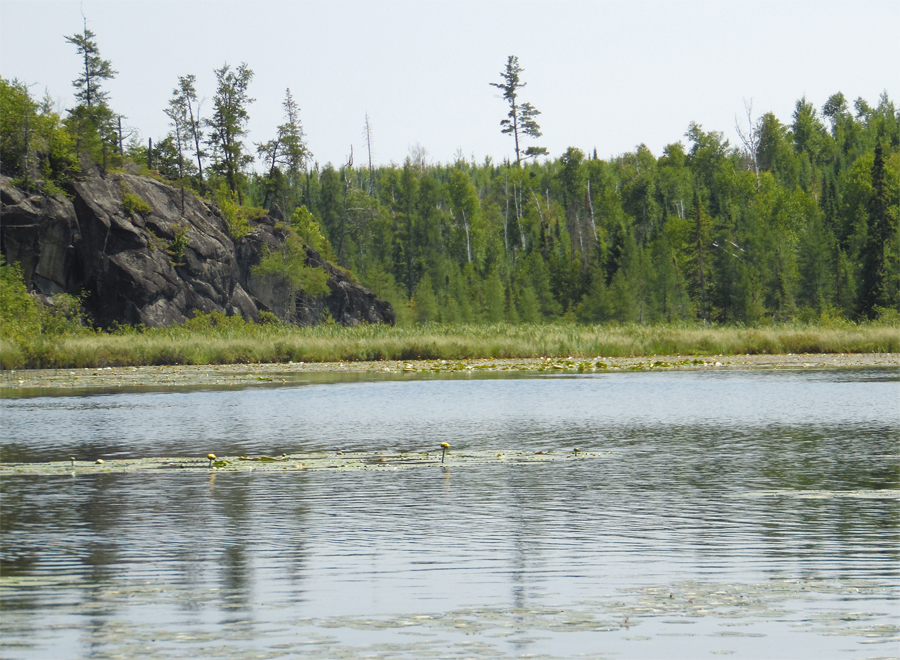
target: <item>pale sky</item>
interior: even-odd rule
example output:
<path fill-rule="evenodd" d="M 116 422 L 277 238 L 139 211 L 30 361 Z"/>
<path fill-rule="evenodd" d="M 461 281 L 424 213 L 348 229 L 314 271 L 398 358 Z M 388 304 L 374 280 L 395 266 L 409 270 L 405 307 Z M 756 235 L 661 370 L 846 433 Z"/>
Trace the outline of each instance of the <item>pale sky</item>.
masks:
<path fill-rule="evenodd" d="M 811 1 L 697 0 L 565 2 L 561 1 L 326 1 L 0 0 L 0 75 L 25 81 L 39 99 L 46 88 L 66 109 L 74 105 L 71 82 L 80 72 L 76 50 L 63 37 L 82 32 L 82 10 L 104 56 L 119 74 L 106 84 L 111 107 L 146 140 L 163 138 L 168 129 L 164 110 L 179 75 L 195 74 L 205 114 L 211 112 L 216 68 L 246 62 L 256 74 L 250 88 L 250 143 L 271 139 L 283 117 L 281 103 L 289 86 L 301 109 L 300 117 L 315 161 L 345 163 L 352 145 L 355 165 L 365 164 L 364 120 L 369 113 L 375 164 L 401 163 L 414 145 L 424 146 L 433 162 L 451 163 L 459 149 L 469 159 L 514 157 L 513 140 L 499 131 L 508 106 L 494 87 L 509 55 L 517 55 L 524 70 L 520 98 L 540 110 L 541 139 L 523 144 L 543 146 L 556 158 L 572 145 L 607 159 L 646 144 L 657 157 L 665 145 L 681 140 L 691 120 L 736 142 L 735 117 L 744 115 L 744 99 L 751 100 L 755 116 L 770 111 L 789 124 L 796 100 L 805 95 L 819 110 L 830 95 L 841 90 L 850 102 L 861 96 L 874 106 L 883 90 L 900 105 L 900 69 L 896 44 L 900 30 L 900 1 Z"/>

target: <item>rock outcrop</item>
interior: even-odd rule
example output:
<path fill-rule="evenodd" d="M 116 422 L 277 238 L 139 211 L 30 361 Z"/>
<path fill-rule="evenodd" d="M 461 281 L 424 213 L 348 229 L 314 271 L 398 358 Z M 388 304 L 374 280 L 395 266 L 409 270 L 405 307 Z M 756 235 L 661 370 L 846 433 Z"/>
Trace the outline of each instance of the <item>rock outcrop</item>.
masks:
<path fill-rule="evenodd" d="M 265 278 L 254 278 L 252 271 L 266 250 L 280 247 L 285 234 L 276 228 L 276 221 L 268 216 L 251 224 L 252 232 L 235 241 L 228 235 L 226 222 L 216 208 L 187 193 L 155 179 L 124 174 L 87 177 L 72 184 L 69 197 L 29 194 L 13 186 L 8 178 L 0 176 L 0 248 L 9 263 L 20 263 L 28 289 L 43 295 L 86 292 L 85 308 L 96 324 L 107 328 L 117 323 L 140 324 L 155 327 L 182 322 L 199 312 L 221 312 L 258 321 L 260 312 L 268 310 L 288 322 L 306 325 L 318 323 L 329 315 L 338 323 L 351 326 L 361 322 L 394 324 L 394 313 L 389 303 L 380 300 L 309 247 L 306 256 L 307 265 L 327 271 L 329 294 L 311 297 Z M 148 203 L 150 210 L 128 212 L 124 203 L 126 192 Z"/>

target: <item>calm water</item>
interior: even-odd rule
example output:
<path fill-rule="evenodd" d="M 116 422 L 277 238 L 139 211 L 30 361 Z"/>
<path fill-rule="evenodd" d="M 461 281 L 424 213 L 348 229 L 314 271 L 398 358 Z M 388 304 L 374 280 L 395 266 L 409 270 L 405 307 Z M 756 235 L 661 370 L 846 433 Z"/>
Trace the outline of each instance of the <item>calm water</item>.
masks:
<path fill-rule="evenodd" d="M 2 480 L 2 613 L 0 647 L 3 658 L 223 657 L 256 658 L 704 657 L 721 653 L 743 658 L 868 658 L 900 656 L 900 547 L 898 543 L 898 440 L 900 436 L 900 379 L 896 370 L 626 373 L 553 377 L 409 379 L 257 388 L 0 400 L 2 461 L 22 461 L 256 453 L 275 454 L 317 450 L 426 450 L 448 441 L 454 449 L 603 450 L 604 458 L 531 464 L 478 464 L 379 472 L 183 473 L 7 477 Z"/>

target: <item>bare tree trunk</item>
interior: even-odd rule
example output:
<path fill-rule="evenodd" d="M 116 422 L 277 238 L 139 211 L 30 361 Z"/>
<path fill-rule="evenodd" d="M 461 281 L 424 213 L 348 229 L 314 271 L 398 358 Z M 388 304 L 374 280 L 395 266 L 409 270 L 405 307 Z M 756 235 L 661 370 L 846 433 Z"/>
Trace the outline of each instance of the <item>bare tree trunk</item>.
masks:
<path fill-rule="evenodd" d="M 30 192 L 29 168 L 29 129 L 30 105 L 30 98 L 26 87 L 25 99 L 24 128 L 24 187 L 26 192 Z"/>
<path fill-rule="evenodd" d="M 737 119 L 735 119 L 735 127 L 750 162 L 751 168 L 754 172 L 756 177 L 756 187 L 758 192 L 760 188 L 760 170 L 758 162 L 758 152 L 760 140 L 760 132 L 758 122 L 755 126 L 752 117 L 752 100 L 748 102 L 745 98 L 744 102 L 746 115 L 748 122 L 748 133 L 743 132 Z"/>
<path fill-rule="evenodd" d="M 506 210 L 506 213 L 504 219 L 504 237 L 505 255 L 508 262 L 509 259 L 508 233 L 509 213 L 509 202 L 508 179 L 508 172 L 505 181 Z"/>
<path fill-rule="evenodd" d="M 580 250 L 581 253 L 584 254 L 584 245 L 583 234 L 581 226 L 581 222 L 578 219 L 578 215 L 576 210 L 576 216 L 575 216 L 579 242 Z M 574 259 L 574 253 L 573 255 L 573 261 Z"/>
<path fill-rule="evenodd" d="M 588 203 L 590 211 L 590 216 L 593 233 L 592 235 L 595 241 L 597 239 L 597 233 L 595 220 L 594 209 L 592 203 L 591 184 L 588 178 L 587 185 L 587 195 Z"/>
<path fill-rule="evenodd" d="M 278 147 L 280 143 L 276 142 L 273 148 L 268 179 L 270 183 L 272 182 L 276 168 Z M 273 195 L 272 191 L 267 187 L 263 206 L 266 210 L 270 210 L 270 206 Z"/>
<path fill-rule="evenodd" d="M 372 195 L 374 190 L 374 173 L 372 161 L 371 138 L 371 129 L 368 116 L 366 112 L 365 121 L 366 142 L 368 153 L 369 179 L 368 195 Z"/>
<path fill-rule="evenodd" d="M 541 205 L 541 200 L 533 191 L 531 191 L 533 198 L 535 208 L 538 210 L 540 218 L 540 231 L 539 233 L 542 253 L 546 252 L 545 227 L 545 220 Z M 543 255 L 546 259 L 546 254 Z"/>
<path fill-rule="evenodd" d="M 199 128 L 199 105 L 198 108 L 198 116 L 195 120 L 192 105 L 189 97 L 187 100 L 187 105 L 191 123 L 191 131 L 195 146 L 197 157 L 199 176 L 202 185 L 203 176 L 202 165 Z"/>
<path fill-rule="evenodd" d="M 524 234 L 521 230 L 521 220 L 524 214 L 524 204 L 522 198 L 523 191 L 521 186 L 518 187 L 518 194 L 516 194 L 516 188 L 514 185 L 514 200 L 516 203 L 516 209 L 517 229 L 520 235 L 523 251 L 526 251 L 526 239 Z"/>
<path fill-rule="evenodd" d="M 513 100 L 512 109 L 513 129 L 515 144 L 516 157 L 517 161 L 517 166 L 520 166 L 520 152 L 517 121 L 518 114 L 514 98 Z"/>
<path fill-rule="evenodd" d="M 703 251 L 702 231 L 701 224 L 701 217 L 698 209 L 697 228 L 697 234 L 698 238 L 697 243 L 698 259 L 699 277 L 699 281 L 701 292 L 701 313 L 704 321 L 708 321 L 708 317 L 706 299 L 706 291 L 704 274 Z"/>
<path fill-rule="evenodd" d="M 472 256 L 471 252 L 470 239 L 469 226 L 464 208 L 460 208 L 463 216 L 466 236 L 467 242 L 467 251 L 468 263 L 472 263 Z"/>

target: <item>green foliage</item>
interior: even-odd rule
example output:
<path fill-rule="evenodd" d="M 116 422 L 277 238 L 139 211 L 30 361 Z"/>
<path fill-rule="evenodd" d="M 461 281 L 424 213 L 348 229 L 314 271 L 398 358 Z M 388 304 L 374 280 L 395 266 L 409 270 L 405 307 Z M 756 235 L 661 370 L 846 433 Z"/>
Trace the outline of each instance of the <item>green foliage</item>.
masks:
<path fill-rule="evenodd" d="M 7 264 L 0 254 L 0 339 L 25 349 L 28 354 L 37 342 L 46 339 L 57 339 L 90 333 L 90 327 L 85 318 L 82 306 L 82 297 L 60 293 L 51 297 L 46 305 L 39 304 L 34 297 L 30 295 L 24 282 L 21 270 L 17 264 Z"/>
<path fill-rule="evenodd" d="M 21 270 L 17 264 L 7 264 L 0 254 L 0 337 L 17 342 L 27 341 L 40 333 L 40 311 L 34 298 L 29 294 L 23 279 Z"/>
<path fill-rule="evenodd" d="M 379 298 L 388 302 L 392 305 L 396 315 L 396 324 L 403 326 L 408 325 L 414 322 L 413 310 L 402 286 L 398 284 L 393 275 L 380 264 L 376 263 L 369 265 L 361 279 L 364 285 L 374 292 Z"/>
<path fill-rule="evenodd" d="M 492 269 L 489 273 L 484 285 L 483 292 L 483 320 L 489 323 L 496 323 L 505 319 L 505 298 L 503 286 L 496 269 Z"/>
<path fill-rule="evenodd" d="M 519 138 L 540 136 L 536 109 L 520 100 L 523 70 L 512 55 L 496 84 L 509 108 L 500 129 L 515 139 L 516 167 L 469 161 L 460 154 L 451 165 L 430 164 L 424 149 L 417 146 L 403 165 L 359 168 L 351 164 L 308 167 L 309 156 L 296 102 L 288 89 L 284 102 L 285 118 L 270 141 L 255 146 L 264 163 L 261 173 L 245 176 L 250 159 L 244 144 L 253 73 L 245 64 L 216 70 L 217 89 L 210 118 L 200 120 L 193 75 L 180 77 L 167 109 L 173 131 L 148 149 L 132 141 L 128 153 L 142 167 L 151 154 L 157 171 L 144 173 L 205 191 L 221 212 L 233 240 L 247 236 L 266 209 L 290 229 L 284 247 L 266 255 L 255 271 L 289 292 L 324 292 L 324 274 L 305 267 L 304 244 L 351 273 L 394 307 L 398 324 L 513 320 L 538 324 L 572 318 L 584 323 L 735 323 L 764 326 L 796 320 L 834 324 L 882 317 L 900 305 L 900 113 L 885 93 L 873 104 L 833 94 L 820 109 L 803 97 L 789 119 L 767 113 L 750 122 L 750 141 L 735 149 L 720 132 L 690 122 L 682 142 L 667 145 L 659 159 L 644 145 L 605 161 L 571 147 L 554 160 L 528 161 L 540 148 L 523 149 Z M 101 85 L 115 73 L 100 56 L 92 32 L 68 38 L 85 61 L 76 86 L 79 103 L 62 121 L 48 100 L 36 104 L 20 82 L 0 80 L 0 163 L 18 187 L 62 192 L 77 172 L 78 157 L 108 164 L 114 161 L 113 116 Z M 167 251 L 175 264 L 183 263 L 188 241 L 186 225 L 169 238 L 152 240 L 150 246 Z M 143 199 L 126 195 L 122 205 L 128 213 L 147 213 Z"/>
<path fill-rule="evenodd" d="M 247 325 L 243 318 L 238 315 L 228 316 L 221 312 L 214 311 L 209 313 L 196 312 L 193 317 L 184 322 L 181 326 L 186 330 L 197 333 L 228 334 L 241 331 L 245 329 Z"/>
<path fill-rule="evenodd" d="M 123 200 L 122 204 L 123 208 L 128 215 L 132 215 L 136 213 L 141 214 L 149 213 L 153 208 L 137 194 L 126 192 L 123 196 Z"/>
<path fill-rule="evenodd" d="M 165 113 L 169 118 L 172 129 L 168 136 L 158 145 L 154 160 L 160 163 L 159 170 L 164 165 L 170 178 L 176 178 L 182 182 L 195 171 L 202 173 L 202 151 L 200 145 L 201 138 L 199 120 L 194 114 L 194 105 L 197 101 L 193 76 L 179 77 L 179 86 L 174 89 Z M 167 158 L 161 152 L 160 146 L 166 142 L 169 150 L 173 155 Z M 187 155 L 192 151 L 198 156 L 196 169 Z"/>
<path fill-rule="evenodd" d="M 314 215 L 304 206 L 299 206 L 292 214 L 290 220 L 290 226 L 303 243 L 311 247 L 320 253 L 327 256 L 332 254 L 332 248 L 327 238 L 323 236 L 319 225 Z"/>
<path fill-rule="evenodd" d="M 329 291 L 327 284 L 328 276 L 323 269 L 306 265 L 306 251 L 303 243 L 295 234 L 291 233 L 287 237 L 280 250 L 266 253 L 259 264 L 252 268 L 253 275 L 257 277 L 271 278 L 280 284 L 288 288 L 290 292 L 301 292 L 311 296 L 323 295 Z"/>
<path fill-rule="evenodd" d="M 172 262 L 173 266 L 183 266 L 185 256 L 184 251 L 189 243 L 188 235 L 190 231 L 190 226 L 186 223 L 182 223 L 175 226 L 174 235 L 168 246 L 167 252 L 172 258 Z"/>
<path fill-rule="evenodd" d="M 252 230 L 251 221 L 260 219 L 266 215 L 266 210 L 262 208 L 246 206 L 241 205 L 237 194 L 231 190 L 224 183 L 213 193 L 213 198 L 220 212 L 225 220 L 228 233 L 232 239 L 239 239 L 249 234 Z"/>
<path fill-rule="evenodd" d="M 265 143 L 256 143 L 257 151 L 267 171 L 266 178 L 266 192 L 263 206 L 267 208 L 278 198 L 284 207 L 293 202 L 298 189 L 302 170 L 311 155 L 306 145 L 302 125 L 299 118 L 299 109 L 289 89 L 287 89 L 283 106 L 285 112 L 284 123 L 278 126 L 276 138 Z"/>
<path fill-rule="evenodd" d="M 523 70 L 519 64 L 517 57 L 510 55 L 505 68 L 500 74 L 502 79 L 502 83 L 490 83 L 490 85 L 501 90 L 505 99 L 509 105 L 509 111 L 506 119 L 501 120 L 502 133 L 512 135 L 515 143 L 516 163 L 520 165 L 522 158 L 522 150 L 520 146 L 520 136 L 541 137 L 541 130 L 535 118 L 541 113 L 529 103 L 518 103 L 518 91 L 528 83 L 520 82 L 520 75 Z M 523 151 L 526 158 L 536 157 L 547 153 L 546 149 L 532 146 Z"/>
<path fill-rule="evenodd" d="M 42 334 L 57 337 L 65 337 L 83 334 L 90 329 L 82 306 L 84 294 L 78 296 L 61 293 L 53 296 L 50 300 L 50 304 L 41 309 L 41 328 Z"/>
<path fill-rule="evenodd" d="M 217 90 L 213 99 L 213 115 L 206 122 L 209 129 L 209 143 L 213 150 L 214 160 L 212 171 L 225 177 L 229 191 L 237 195 L 240 203 L 244 168 L 252 162 L 254 158 L 245 152 L 242 139 L 246 132 L 249 119 L 248 106 L 255 101 L 247 93 L 254 74 L 244 62 L 233 70 L 227 63 L 221 68 L 216 70 Z"/>
<path fill-rule="evenodd" d="M 281 321 L 276 314 L 266 311 L 260 311 L 259 316 L 259 323 L 262 324 L 277 325 L 281 324 Z"/>
<path fill-rule="evenodd" d="M 192 163 L 188 161 L 184 155 L 186 148 L 184 141 L 184 137 L 173 133 L 158 141 L 153 142 L 152 157 L 154 170 L 165 180 L 190 186 L 192 181 L 190 177 L 196 170 Z"/>
<path fill-rule="evenodd" d="M 108 92 L 101 89 L 101 81 L 112 79 L 118 72 L 113 70 L 110 61 L 101 59 L 97 44 L 94 39 L 96 35 L 90 30 L 85 27 L 82 34 L 65 37 L 66 41 L 75 46 L 83 61 L 83 70 L 73 83 L 75 90 L 75 97 L 84 107 L 93 108 L 104 105 L 108 100 Z"/>
<path fill-rule="evenodd" d="M 413 306 L 416 316 L 416 320 L 420 323 L 424 323 L 436 321 L 438 317 L 438 312 L 437 303 L 431 281 L 430 277 L 426 274 L 419 282 L 413 300 Z"/>
<path fill-rule="evenodd" d="M 75 47 L 80 57 L 82 66 L 81 73 L 72 83 L 75 88 L 75 97 L 79 104 L 69 112 L 66 123 L 71 133 L 75 136 L 80 150 L 90 154 L 95 162 L 101 163 L 104 168 L 118 160 L 118 137 L 115 126 L 116 117 L 108 105 L 109 93 L 101 88 L 103 81 L 113 79 L 117 73 L 112 67 L 110 61 L 102 59 L 92 31 L 87 29 L 85 24 L 83 33 L 64 38 Z"/>
<path fill-rule="evenodd" d="M 61 194 L 63 188 L 80 169 L 78 162 L 75 137 L 69 132 L 47 98 L 41 103 L 35 102 L 31 97 L 26 86 L 18 81 L 0 78 L 0 165 L 4 174 L 14 177 L 16 185 L 28 190 L 39 189 L 50 195 Z"/>

